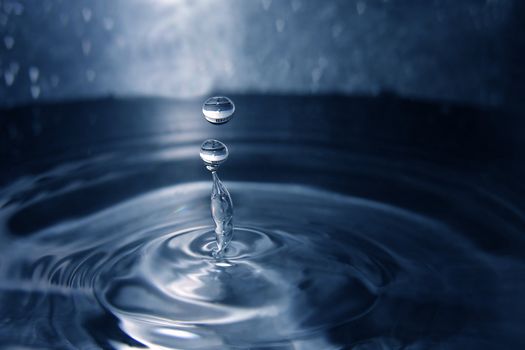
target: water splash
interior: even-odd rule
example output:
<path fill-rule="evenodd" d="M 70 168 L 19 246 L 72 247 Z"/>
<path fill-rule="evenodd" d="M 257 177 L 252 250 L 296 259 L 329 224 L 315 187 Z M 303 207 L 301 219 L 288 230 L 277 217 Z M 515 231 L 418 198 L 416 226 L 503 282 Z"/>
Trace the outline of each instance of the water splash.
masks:
<path fill-rule="evenodd" d="M 211 206 L 212 216 L 216 226 L 215 230 L 216 236 L 217 249 L 213 253 L 214 257 L 218 258 L 221 257 L 224 251 L 231 241 L 233 236 L 233 205 L 231 197 L 228 191 L 219 178 L 216 171 L 212 172 L 213 180 L 213 184 L 211 198 Z"/>
<path fill-rule="evenodd" d="M 203 142 L 200 152 L 200 156 L 207 168 L 212 173 L 213 183 L 211 197 L 211 213 L 216 226 L 215 230 L 217 247 L 212 254 L 216 258 L 220 258 L 223 254 L 226 248 L 232 239 L 233 233 L 233 205 L 231 197 L 228 191 L 220 179 L 217 173 L 218 167 L 227 160 L 229 154 L 228 149 L 221 141 L 210 139 Z"/>
<path fill-rule="evenodd" d="M 213 219 L 215 223 L 216 243 L 217 247 L 213 252 L 214 258 L 221 258 L 226 248 L 232 240 L 233 232 L 233 205 L 230 194 L 220 179 L 217 173 L 218 167 L 227 160 L 229 154 L 228 149 L 225 144 L 217 140 L 212 139 L 208 139 L 201 144 L 200 156 L 206 167 L 212 174 L 213 180 L 213 184 L 211 196 L 211 210 Z M 228 122 L 232 118 L 235 111 L 235 105 L 228 97 L 220 96 L 207 98 L 202 107 L 202 111 L 203 115 L 207 121 L 213 124 L 223 124 Z"/>

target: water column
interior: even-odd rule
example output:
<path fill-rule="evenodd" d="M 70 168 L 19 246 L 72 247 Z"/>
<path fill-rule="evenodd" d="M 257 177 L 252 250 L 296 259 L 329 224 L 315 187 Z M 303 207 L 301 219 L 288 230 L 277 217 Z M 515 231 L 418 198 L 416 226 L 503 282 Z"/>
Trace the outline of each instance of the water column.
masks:
<path fill-rule="evenodd" d="M 220 179 L 217 172 L 220 165 L 226 161 L 229 154 L 227 146 L 218 140 L 212 139 L 208 139 L 201 144 L 200 156 L 206 167 L 212 174 L 213 182 L 211 197 L 211 212 L 215 225 L 216 242 L 217 246 L 213 254 L 215 258 L 220 258 L 231 241 L 233 234 L 233 205 L 231 197 L 228 191 Z M 205 101 L 202 108 L 203 114 L 206 120 L 213 124 L 218 125 L 224 124 L 232 118 L 235 108 L 233 103 L 228 97 L 211 97 Z"/>

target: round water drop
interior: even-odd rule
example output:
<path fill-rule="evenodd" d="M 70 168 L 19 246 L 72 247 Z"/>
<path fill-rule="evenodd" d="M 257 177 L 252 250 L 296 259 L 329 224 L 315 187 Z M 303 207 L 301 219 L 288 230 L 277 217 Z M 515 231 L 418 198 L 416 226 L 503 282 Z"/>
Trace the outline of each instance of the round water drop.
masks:
<path fill-rule="evenodd" d="M 207 121 L 213 124 L 222 124 L 228 122 L 232 117 L 234 113 L 235 109 L 234 103 L 228 98 L 223 96 L 217 97 L 212 97 L 206 100 L 203 105 L 202 110 L 203 114 Z"/>
<path fill-rule="evenodd" d="M 217 140 L 212 139 L 208 139 L 201 144 L 200 155 L 201 158 L 205 164 L 207 169 L 211 171 L 215 171 L 219 166 L 221 164 L 227 160 L 229 154 L 228 149 L 225 144 Z"/>

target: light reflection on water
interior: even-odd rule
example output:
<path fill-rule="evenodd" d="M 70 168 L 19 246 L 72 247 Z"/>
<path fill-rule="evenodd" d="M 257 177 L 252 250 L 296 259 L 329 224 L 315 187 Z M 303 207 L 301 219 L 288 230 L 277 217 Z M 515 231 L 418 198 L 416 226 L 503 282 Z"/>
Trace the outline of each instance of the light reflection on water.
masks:
<path fill-rule="evenodd" d="M 217 348 L 251 348 L 255 346 L 302 349 L 338 349 L 342 346 L 400 348 L 404 346 L 421 349 L 445 342 L 451 350 L 491 343 L 499 337 L 514 337 L 514 332 L 499 327 L 509 314 L 508 305 L 521 294 L 520 286 L 511 287 L 507 271 L 523 271 L 523 261 L 490 253 L 472 241 L 476 225 L 455 226 L 453 218 L 444 212 L 436 219 L 419 213 L 418 200 L 408 209 L 362 198 L 299 185 L 244 182 L 228 182 L 237 204 L 235 238 L 222 260 L 211 258 L 214 236 L 209 213 L 210 182 L 190 182 L 153 191 L 83 216 L 38 227 L 27 226 L 22 237 L 4 235 L 0 275 L 2 282 L 1 298 L 12 303 L 2 303 L 2 313 L 12 319 L 23 316 L 31 306 L 31 320 L 24 325 L 10 322 L 0 336 L 7 343 L 34 346 L 43 341 L 28 335 L 38 323 L 35 317 L 51 320 L 48 330 L 69 336 L 49 338 L 48 347 L 70 341 L 77 347 L 95 343 L 125 349 L 136 341 L 152 348 L 208 349 Z M 80 165 L 64 166 L 38 178 L 27 178 L 4 190 L 12 199 L 32 187 L 49 186 L 43 179 L 52 177 L 56 190 L 26 192 L 23 200 L 10 201 L 1 211 L 4 230 L 22 228 L 12 224 L 18 211 L 41 202 L 59 212 L 65 203 L 54 199 L 83 189 L 89 182 L 66 185 L 61 189 L 57 185 L 72 175 L 96 171 L 99 161 Z M 491 210 L 491 200 L 474 201 L 467 192 L 459 195 L 447 189 L 446 182 L 431 182 L 424 178 L 397 175 L 390 171 L 388 177 L 413 189 L 412 198 L 426 194 L 438 201 L 465 202 L 464 219 Z M 154 157 L 137 162 L 138 167 L 167 159 Z M 128 169 L 116 177 L 122 186 L 126 186 Z M 382 168 L 364 168 L 362 163 L 359 170 L 385 174 Z M 519 222 L 512 221 L 499 227 L 503 233 Z M 46 212 L 31 211 L 34 221 Z M 479 328 L 484 327 L 483 334 L 467 335 Z M 102 182 L 114 180 L 110 175 L 94 181 Z M 488 226 L 499 221 L 495 218 L 486 218 Z M 348 181 L 358 181 L 350 171 Z M 345 161 L 347 170 L 357 166 Z M 481 315 L 482 323 L 469 315 Z M 35 306 L 25 305 L 27 300 L 34 300 Z M 430 317 L 432 323 L 419 324 Z M 12 310 L 8 305 L 21 305 Z M 442 175 L 433 171 L 435 179 Z"/>
<path fill-rule="evenodd" d="M 524 206 L 519 166 L 520 124 L 498 114 L 460 107 L 383 98 L 235 96 L 240 117 L 223 129 L 205 123 L 200 115 L 201 101 L 170 101 L 155 99 L 107 100 L 22 108 L 6 111 L 6 122 L 0 133 L 9 171 L 0 174 L 0 342 L 7 347 L 54 348 L 138 348 L 145 343 L 152 348 L 213 349 L 235 348 L 320 349 L 428 349 L 443 347 L 449 349 L 513 347 L 522 343 L 523 293 Z M 210 179 L 199 158 L 199 146 L 206 137 L 217 137 L 228 144 L 231 155 L 221 174 L 235 201 L 237 230 L 229 250 L 219 262 L 211 257 L 214 238 L 209 208 Z"/>

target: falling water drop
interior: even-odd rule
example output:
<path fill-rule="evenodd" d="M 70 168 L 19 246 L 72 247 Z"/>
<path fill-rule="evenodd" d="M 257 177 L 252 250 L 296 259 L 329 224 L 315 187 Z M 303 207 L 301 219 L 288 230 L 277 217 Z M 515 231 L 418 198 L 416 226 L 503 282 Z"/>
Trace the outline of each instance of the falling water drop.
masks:
<path fill-rule="evenodd" d="M 106 17 L 103 19 L 103 23 L 105 30 L 110 31 L 112 30 L 114 26 L 114 22 L 112 18 L 108 17 Z"/>
<path fill-rule="evenodd" d="M 86 78 L 88 82 L 93 82 L 95 80 L 96 76 L 96 72 L 94 70 L 90 69 L 89 69 L 85 71 L 86 77 Z"/>
<path fill-rule="evenodd" d="M 36 67 L 33 66 L 29 68 L 28 72 L 31 83 L 35 83 L 38 81 L 39 75 L 39 69 Z"/>
<path fill-rule="evenodd" d="M 233 102 L 229 98 L 222 96 L 217 97 L 212 97 L 206 100 L 203 105 L 202 110 L 204 116 L 207 121 L 213 124 L 223 124 L 229 121 L 232 117 L 235 111 L 235 107 Z"/>
<path fill-rule="evenodd" d="M 219 178 L 217 172 L 219 166 L 227 160 L 229 153 L 227 147 L 221 141 L 210 139 L 203 142 L 201 146 L 200 156 L 208 170 L 212 172 L 213 182 L 211 197 L 211 208 L 212 216 L 216 226 L 215 230 L 217 247 L 213 254 L 215 258 L 220 258 L 233 237 L 233 205 L 231 197 L 228 191 Z"/>
<path fill-rule="evenodd" d="M 201 158 L 205 164 L 208 170 L 212 171 L 216 171 L 221 164 L 227 160 L 229 153 L 227 147 L 221 142 L 217 140 L 212 139 L 208 139 L 201 144 L 200 155 Z"/>
<path fill-rule="evenodd" d="M 16 62 L 11 62 L 6 70 L 5 69 L 4 76 L 5 82 L 8 87 L 12 85 L 14 82 L 18 73 L 19 69 L 19 64 Z"/>
<path fill-rule="evenodd" d="M 82 11 L 82 16 L 85 22 L 90 22 L 92 16 L 92 12 L 90 8 L 83 8 Z"/>
<path fill-rule="evenodd" d="M 7 50 L 8 50 L 12 49 L 15 43 L 15 39 L 11 36 L 8 35 L 4 37 L 4 43 Z"/>
<path fill-rule="evenodd" d="M 6 70 L 4 73 L 4 77 L 5 83 L 8 87 L 12 85 L 14 83 L 16 76 L 16 74 L 9 70 Z"/>
<path fill-rule="evenodd" d="M 40 87 L 37 85 L 32 85 L 30 88 L 31 95 L 33 98 L 34 99 L 38 99 L 40 95 L 41 91 Z"/>
<path fill-rule="evenodd" d="M 90 40 L 84 39 L 83 39 L 81 43 L 82 51 L 85 56 L 86 54 L 86 56 L 90 54 L 92 45 Z"/>

